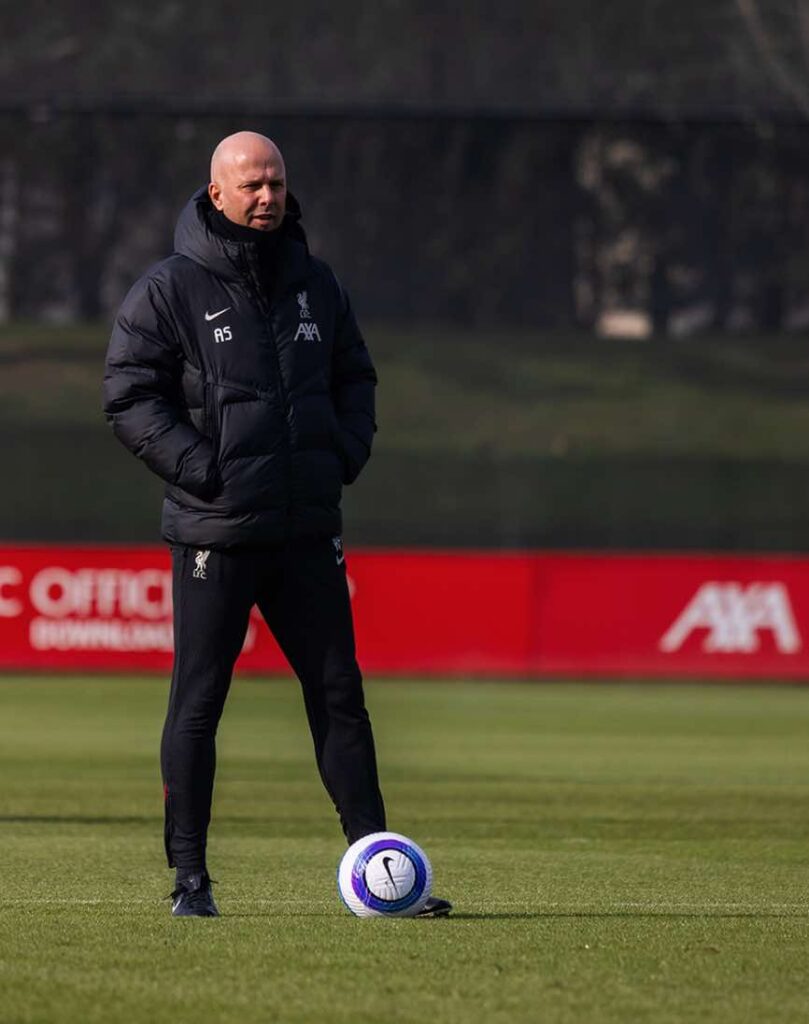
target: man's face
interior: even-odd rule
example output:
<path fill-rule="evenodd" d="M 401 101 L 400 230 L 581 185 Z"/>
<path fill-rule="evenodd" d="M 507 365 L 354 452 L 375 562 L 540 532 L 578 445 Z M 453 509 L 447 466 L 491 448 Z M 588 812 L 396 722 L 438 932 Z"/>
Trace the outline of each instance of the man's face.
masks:
<path fill-rule="evenodd" d="M 286 205 L 286 187 L 284 163 L 279 152 L 266 146 L 251 146 L 237 152 L 221 162 L 221 167 L 217 169 L 216 178 L 209 186 L 209 194 L 213 205 L 235 223 L 270 233 L 280 227 L 284 217 Z"/>

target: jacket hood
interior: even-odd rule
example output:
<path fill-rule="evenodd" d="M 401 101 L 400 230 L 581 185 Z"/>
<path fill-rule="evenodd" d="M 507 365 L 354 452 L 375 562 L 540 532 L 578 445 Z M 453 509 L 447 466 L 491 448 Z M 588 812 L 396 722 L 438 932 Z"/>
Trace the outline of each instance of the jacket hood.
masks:
<path fill-rule="evenodd" d="M 244 275 L 244 251 L 257 248 L 255 243 L 242 243 L 223 238 L 211 230 L 208 214 L 213 208 L 207 189 L 204 185 L 195 192 L 179 215 L 174 234 L 174 249 L 176 253 L 186 256 L 225 280 L 236 280 Z M 304 251 L 297 256 L 308 256 L 308 246 L 305 233 L 301 224 L 301 207 L 292 193 L 288 193 L 283 229 L 287 240 L 297 244 L 295 248 L 302 247 Z"/>

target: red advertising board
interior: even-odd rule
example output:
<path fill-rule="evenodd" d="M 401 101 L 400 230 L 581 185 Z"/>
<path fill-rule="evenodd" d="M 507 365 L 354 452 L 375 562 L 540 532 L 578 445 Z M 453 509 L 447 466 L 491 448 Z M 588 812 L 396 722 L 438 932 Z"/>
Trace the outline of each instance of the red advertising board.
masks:
<path fill-rule="evenodd" d="M 369 673 L 598 677 L 602 676 L 809 679 L 809 558 L 705 555 L 511 553 L 397 550 L 348 551 L 347 560 L 361 665 Z M 171 578 L 168 552 L 161 547 L 0 547 L 0 669 L 167 671 L 171 662 Z M 241 671 L 273 673 L 288 669 L 264 623 L 255 615 L 238 665 Z"/>

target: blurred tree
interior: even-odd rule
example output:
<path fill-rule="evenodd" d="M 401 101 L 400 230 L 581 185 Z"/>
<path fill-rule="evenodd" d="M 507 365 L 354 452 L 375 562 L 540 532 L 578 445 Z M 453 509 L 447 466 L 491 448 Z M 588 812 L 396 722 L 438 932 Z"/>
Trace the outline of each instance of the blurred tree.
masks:
<path fill-rule="evenodd" d="M 299 0 L 294 8 L 246 0 L 236 9 L 220 0 L 200 5 L 189 0 L 126 0 L 88 5 L 81 0 L 30 0 L 25 4 L 0 0 L 5 45 L 0 51 L 0 86 L 4 104 L 50 102 L 60 105 L 152 104 L 194 109 L 365 108 L 576 114 L 651 115 L 671 118 L 761 114 L 805 105 L 805 59 L 809 17 L 804 0 L 715 0 L 708 4 L 673 4 L 666 0 L 617 0 L 609 5 L 590 0 L 550 0 L 546 2 L 468 0 L 461 6 L 448 0 L 341 0 Z M 772 90 L 773 75 L 782 87 Z"/>
<path fill-rule="evenodd" d="M 809 315 L 804 283 L 809 277 L 809 170 L 802 126 L 788 123 L 799 109 L 808 110 L 809 1 L 722 0 L 700 5 L 651 0 L 519 2 L 449 4 L 447 0 L 299 1 L 294 10 L 251 0 L 238 6 L 182 0 L 129 0 L 87 6 L 78 0 L 32 0 L 24 6 L 0 0 L 5 45 L 0 50 L 0 315 L 95 319 L 108 313 L 145 265 L 169 251 L 175 215 L 192 190 L 204 182 L 210 148 L 226 133 L 249 125 L 277 137 L 288 157 L 293 189 L 300 193 L 312 246 L 338 264 L 364 313 L 392 319 L 590 327 L 621 310 L 657 332 L 802 323 Z"/>
<path fill-rule="evenodd" d="M 796 0 L 792 3 L 762 3 L 757 0 L 735 0 L 741 20 L 748 33 L 762 64 L 775 84 L 784 96 L 789 97 L 804 114 L 809 115 L 809 8 L 805 0 Z"/>

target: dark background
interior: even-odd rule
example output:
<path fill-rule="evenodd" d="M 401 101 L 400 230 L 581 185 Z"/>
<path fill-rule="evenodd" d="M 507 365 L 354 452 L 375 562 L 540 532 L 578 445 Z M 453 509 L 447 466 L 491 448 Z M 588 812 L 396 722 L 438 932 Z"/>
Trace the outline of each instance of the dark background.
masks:
<path fill-rule="evenodd" d="M 17 482 L 0 514 L 5 539 L 155 540 L 160 488 L 108 437 L 95 395 L 109 322 L 126 290 L 150 263 L 170 251 L 175 216 L 194 188 L 206 182 L 209 153 L 222 135 L 247 127 L 269 134 L 282 146 L 313 249 L 332 263 L 350 290 L 381 372 L 379 444 L 368 474 L 347 499 L 354 540 L 365 543 L 809 549 L 804 331 L 809 321 L 809 5 L 745 0 L 677 4 L 630 0 L 613 4 L 300 3 L 295 6 L 158 3 L 0 5 L 5 40 L 0 55 L 0 364 L 6 478 Z"/>

